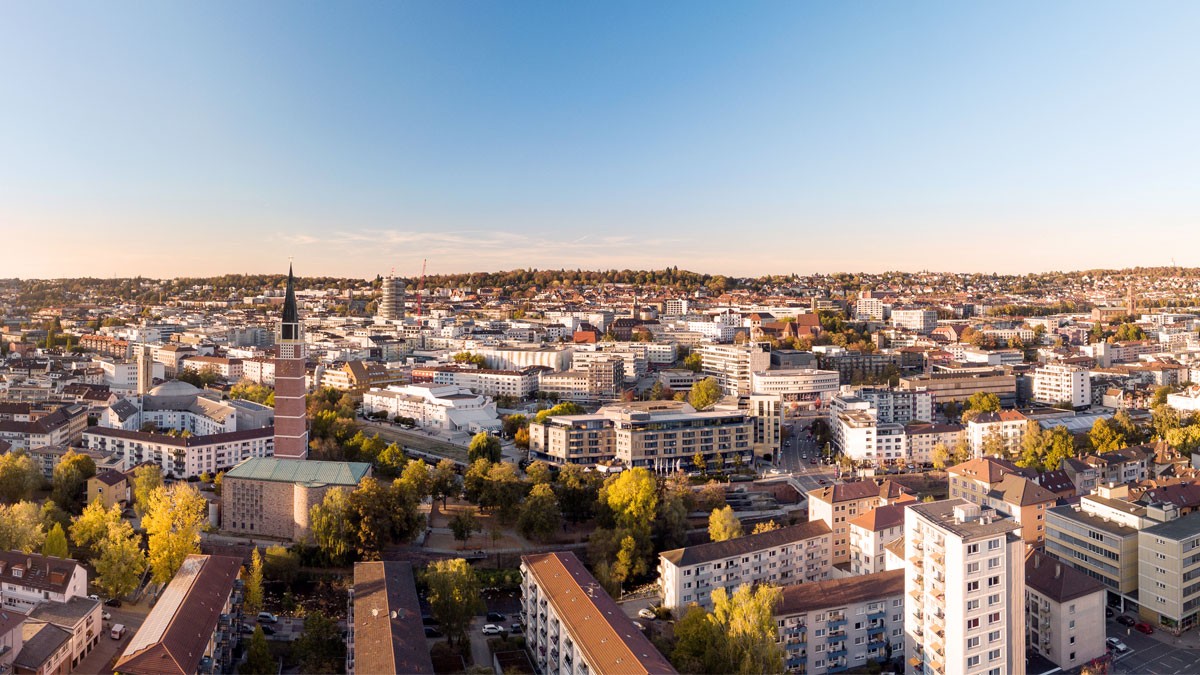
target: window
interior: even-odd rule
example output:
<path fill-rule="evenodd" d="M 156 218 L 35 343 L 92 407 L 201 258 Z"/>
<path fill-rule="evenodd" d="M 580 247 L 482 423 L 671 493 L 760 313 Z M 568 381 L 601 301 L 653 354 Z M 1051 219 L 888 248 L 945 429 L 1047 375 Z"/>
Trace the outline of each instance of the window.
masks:
<path fill-rule="evenodd" d="M 967 649 L 975 649 L 979 647 L 980 643 L 980 637 L 972 637 L 967 639 Z"/>
<path fill-rule="evenodd" d="M 967 585 L 967 592 L 979 591 L 979 581 L 969 581 Z"/>
<path fill-rule="evenodd" d="M 1076 638 L 1073 634 L 1069 639 L 1069 643 L 1070 645 L 1074 645 L 1076 640 Z"/>
<path fill-rule="evenodd" d="M 998 631 L 991 631 L 988 635 L 988 639 L 989 643 L 993 643 L 999 641 L 1001 638 L 1001 632 L 997 630 Z"/>
<path fill-rule="evenodd" d="M 977 654 L 973 656 L 970 656 L 967 660 L 967 667 L 970 668 L 977 667 L 980 662 L 980 658 Z"/>
<path fill-rule="evenodd" d="M 1001 594 L 993 594 L 988 596 L 988 602 L 989 606 L 993 606 L 999 604 L 1001 601 Z"/>
<path fill-rule="evenodd" d="M 970 555 L 976 554 L 979 552 L 979 548 L 978 544 L 969 544 L 967 548 L 967 554 Z"/>
<path fill-rule="evenodd" d="M 998 576 L 993 576 L 988 578 L 988 587 L 991 588 L 1000 585 L 1000 576 L 996 575 Z"/>
<path fill-rule="evenodd" d="M 967 611 L 971 611 L 979 609 L 980 603 L 979 599 L 975 599 L 967 601 Z"/>
<path fill-rule="evenodd" d="M 989 541 L 988 542 L 988 550 L 998 550 L 1001 545 L 1000 539 L 994 539 Z"/>
<path fill-rule="evenodd" d="M 1001 650 L 998 649 L 994 650 L 990 650 L 988 653 L 988 661 L 994 661 L 1000 659 L 1001 655 Z"/>
<path fill-rule="evenodd" d="M 1001 614 L 998 612 L 995 612 L 988 614 L 988 623 L 991 624 L 998 623 L 1001 619 Z"/>
<path fill-rule="evenodd" d="M 979 618 L 972 618 L 967 620 L 967 626 L 968 630 L 975 629 L 979 627 Z"/>
<path fill-rule="evenodd" d="M 966 570 L 968 574 L 974 574 L 979 572 L 979 562 L 972 562 L 967 564 L 967 570 Z"/>
<path fill-rule="evenodd" d="M 998 557 L 994 557 L 988 560 L 988 569 L 994 569 L 1000 567 L 1001 559 Z"/>

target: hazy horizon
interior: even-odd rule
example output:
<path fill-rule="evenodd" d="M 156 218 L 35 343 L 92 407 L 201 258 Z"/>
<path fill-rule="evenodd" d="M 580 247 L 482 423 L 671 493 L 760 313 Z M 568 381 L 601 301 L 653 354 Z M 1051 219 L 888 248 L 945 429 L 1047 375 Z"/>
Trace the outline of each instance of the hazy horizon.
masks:
<path fill-rule="evenodd" d="M 1200 130 L 1192 113 L 1200 103 L 1200 44 L 1193 36 L 1200 5 L 1180 2 L 1144 6 L 1113 2 L 967 4 L 937 1 L 906 5 L 786 2 L 593 5 L 467 2 L 321 5 L 225 2 L 122 6 L 82 3 L 10 4 L 0 14 L 0 144 L 0 231 L 7 244 L 0 277 L 214 276 L 228 270 L 279 271 L 291 255 L 305 274 L 369 278 L 390 272 L 416 277 L 425 258 L 431 274 L 521 268 L 661 268 L 673 265 L 734 276 L 888 269 L 975 269 L 999 272 L 1200 264 Z"/>

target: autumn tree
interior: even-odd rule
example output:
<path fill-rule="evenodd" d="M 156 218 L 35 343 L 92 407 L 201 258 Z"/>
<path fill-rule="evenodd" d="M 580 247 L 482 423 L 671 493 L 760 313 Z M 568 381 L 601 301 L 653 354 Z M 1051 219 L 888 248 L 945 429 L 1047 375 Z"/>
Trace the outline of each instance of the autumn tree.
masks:
<path fill-rule="evenodd" d="M 172 579 L 188 555 L 200 553 L 200 533 L 206 522 L 208 509 L 206 500 L 189 483 L 177 483 L 167 488 L 159 487 L 150 494 L 142 524 L 148 535 L 149 561 L 155 582 L 166 583 Z"/>
<path fill-rule="evenodd" d="M 461 542 L 464 547 L 466 543 L 470 538 L 473 533 L 480 530 L 480 525 L 474 508 L 466 508 L 458 511 L 449 521 L 449 527 L 455 539 Z"/>
<path fill-rule="evenodd" d="M 47 535 L 42 545 L 41 553 L 47 556 L 51 556 L 61 558 L 67 558 L 69 554 L 67 540 L 65 532 L 60 524 L 55 524 Z"/>
<path fill-rule="evenodd" d="M 262 557 L 256 545 L 252 552 L 249 570 L 245 573 L 244 597 L 245 611 L 249 614 L 256 614 L 262 609 L 263 601 L 263 580 L 264 570 Z"/>
<path fill-rule="evenodd" d="M 132 481 L 132 489 L 135 510 L 140 517 L 145 515 L 152 493 L 163 486 L 163 480 L 160 468 L 152 464 L 143 464 L 135 468 Z"/>
<path fill-rule="evenodd" d="M 108 598 L 121 598 L 136 589 L 147 566 L 147 558 L 140 545 L 140 537 L 134 532 L 130 523 L 123 520 L 109 523 L 107 533 L 97 545 L 98 555 L 93 561 L 96 572 L 96 585 Z"/>
<path fill-rule="evenodd" d="M 521 507 L 520 514 L 517 521 L 517 527 L 523 536 L 542 542 L 550 541 L 561 528 L 562 517 L 557 498 L 551 487 L 548 483 L 537 483 L 533 487 L 529 495 Z"/>
<path fill-rule="evenodd" d="M 750 534 L 755 535 L 780 529 L 780 525 L 774 520 L 770 520 L 757 523 Z"/>
<path fill-rule="evenodd" d="M 723 394 L 720 386 L 716 379 L 712 377 L 708 377 L 694 384 L 688 397 L 689 404 L 698 411 L 705 410 L 720 400 Z"/>
<path fill-rule="evenodd" d="M 459 481 L 455 463 L 449 459 L 441 459 L 434 468 L 431 474 L 430 488 L 432 497 L 442 500 L 444 509 L 447 498 L 457 497 L 460 491 Z"/>
<path fill-rule="evenodd" d="M 1096 453 L 1104 453 L 1121 449 L 1127 446 L 1125 438 L 1115 426 L 1105 419 L 1097 419 L 1088 434 L 1089 442 Z"/>
<path fill-rule="evenodd" d="M 23 451 L 13 451 L 0 455 L 0 500 L 11 504 L 20 501 L 30 499 L 42 483 L 42 473 L 35 460 Z"/>
<path fill-rule="evenodd" d="M 740 521 L 730 506 L 727 505 L 723 508 L 713 510 L 710 515 L 708 528 L 710 539 L 715 542 L 738 538 L 743 535 L 743 529 Z"/>
<path fill-rule="evenodd" d="M 452 644 L 465 642 L 467 629 L 472 618 L 486 609 L 481 594 L 480 584 L 473 569 L 464 559 L 437 560 L 427 567 L 425 576 L 431 613 L 447 636 L 447 641 Z"/>
<path fill-rule="evenodd" d="M 87 480 L 96 475 L 96 466 L 94 461 L 90 456 L 69 450 L 54 468 L 52 476 L 52 489 L 51 498 L 58 504 L 70 512 L 78 512 L 83 504 Z"/>
<path fill-rule="evenodd" d="M 485 431 L 481 431 L 473 437 L 468 448 L 468 460 L 472 463 L 479 459 L 486 459 L 490 462 L 500 462 L 502 458 L 502 448 L 500 440 L 495 436 Z"/>
<path fill-rule="evenodd" d="M 339 565 L 346 563 L 353 548 L 353 544 L 357 537 L 352 520 L 352 511 L 350 493 L 344 488 L 333 488 L 326 493 L 321 503 L 311 506 L 309 520 L 311 534 L 316 545 L 330 564 Z"/>

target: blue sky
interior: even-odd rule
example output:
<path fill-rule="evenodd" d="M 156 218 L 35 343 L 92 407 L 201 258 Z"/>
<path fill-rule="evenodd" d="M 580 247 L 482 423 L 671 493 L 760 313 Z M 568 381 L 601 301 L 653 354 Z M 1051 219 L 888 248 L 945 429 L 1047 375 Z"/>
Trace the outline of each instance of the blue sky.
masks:
<path fill-rule="evenodd" d="M 436 2 L 63 3 L 0 5 L 0 166 L 0 276 L 181 275 L 279 271 L 293 255 L 300 273 L 369 277 L 390 270 L 415 276 L 424 257 L 433 273 L 537 267 L 664 267 L 737 274 L 908 269 L 1009 272 L 1167 264 L 1200 265 L 1200 41 L 1194 39 L 1200 5 L 1193 3 L 991 3 L 679 2 L 667 3 Z"/>

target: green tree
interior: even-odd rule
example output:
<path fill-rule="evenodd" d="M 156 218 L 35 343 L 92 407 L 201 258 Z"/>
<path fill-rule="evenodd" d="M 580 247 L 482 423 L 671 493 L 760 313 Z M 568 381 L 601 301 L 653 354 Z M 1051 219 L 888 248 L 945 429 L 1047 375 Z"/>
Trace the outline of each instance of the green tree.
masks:
<path fill-rule="evenodd" d="M 1075 456 L 1075 447 L 1074 440 L 1070 432 L 1064 427 L 1059 426 L 1052 429 L 1049 433 L 1046 443 L 1045 455 L 1041 465 L 1041 471 L 1051 471 L 1059 469 L 1063 460 Z"/>
<path fill-rule="evenodd" d="M 144 464 L 135 468 L 132 483 L 134 503 L 134 507 L 139 517 L 145 515 L 152 494 L 163 485 L 162 473 L 158 466 L 151 464 Z"/>
<path fill-rule="evenodd" d="M 106 597 L 113 598 L 124 597 L 136 589 L 147 566 L 147 559 L 139 544 L 139 538 L 128 521 L 119 520 L 114 523 L 110 523 L 108 531 L 98 545 L 99 555 L 94 561 L 96 572 L 96 584 Z"/>
<path fill-rule="evenodd" d="M 558 501 L 549 483 L 537 483 L 533 488 L 521 508 L 517 523 L 518 530 L 525 536 L 541 542 L 550 541 L 555 533 L 561 528 L 562 517 Z"/>
<path fill-rule="evenodd" d="M 390 479 L 398 477 L 408 463 L 408 459 L 402 446 L 394 442 L 385 447 L 378 455 L 375 461 L 377 472 L 381 478 Z"/>
<path fill-rule="evenodd" d="M 335 620 L 320 612 L 315 612 L 305 616 L 303 632 L 293 644 L 293 652 L 300 662 L 300 672 L 307 674 L 336 674 L 344 671 L 346 646 L 342 636 L 342 632 Z"/>
<path fill-rule="evenodd" d="M 94 461 L 90 456 L 69 450 L 54 469 L 52 476 L 52 499 L 69 511 L 78 512 L 83 504 L 87 480 L 96 475 L 96 466 Z"/>
<path fill-rule="evenodd" d="M 27 553 L 37 552 L 44 542 L 46 534 L 42 526 L 39 507 L 34 502 L 22 501 L 15 504 L 0 505 L 0 550 L 5 551 L 15 550 Z"/>
<path fill-rule="evenodd" d="M 1150 405 L 1152 409 L 1167 403 L 1169 395 L 1173 393 L 1174 389 L 1170 386 L 1161 386 L 1156 389 L 1151 400 Z"/>
<path fill-rule="evenodd" d="M 14 451 L 0 455 L 0 499 L 9 504 L 30 499 L 43 482 L 42 474 L 36 462 L 29 455 L 22 451 Z"/>
<path fill-rule="evenodd" d="M 734 671 L 740 675 L 753 675 L 769 673 L 780 673 L 784 672 L 783 649 L 777 642 L 777 630 L 774 619 L 774 610 L 783 595 L 779 588 L 766 584 L 753 587 L 746 583 L 738 587 L 732 596 L 728 595 L 723 587 L 718 587 L 712 593 L 713 608 L 712 617 L 728 636 Z"/>
<path fill-rule="evenodd" d="M 249 570 L 245 575 L 244 597 L 245 611 L 249 614 L 257 614 L 263 607 L 263 584 L 264 562 L 256 545 L 252 552 Z"/>
<path fill-rule="evenodd" d="M 658 498 L 656 479 L 647 469 L 635 467 L 608 479 L 602 489 L 602 498 L 614 514 L 617 524 L 621 527 L 638 531 L 648 531 L 649 523 L 655 512 Z"/>
<path fill-rule="evenodd" d="M 688 401 L 691 406 L 697 410 L 703 410 L 708 408 L 720 400 L 722 396 L 722 392 L 719 384 L 715 378 L 708 377 L 694 384 L 688 397 Z"/>
<path fill-rule="evenodd" d="M 597 473 L 585 471 L 580 465 L 568 464 L 561 468 L 554 484 L 554 488 L 565 519 L 573 523 L 583 522 L 591 518 L 598 504 L 601 481 Z"/>
<path fill-rule="evenodd" d="M 554 476 L 551 466 L 546 462 L 538 460 L 531 463 L 526 467 L 525 472 L 531 483 L 535 484 L 549 484 L 553 483 Z"/>
<path fill-rule="evenodd" d="M 474 508 L 467 508 L 458 511 L 449 521 L 449 526 L 455 539 L 462 542 L 463 548 L 474 532 L 480 531 L 481 528 Z"/>
<path fill-rule="evenodd" d="M 473 365 L 479 368 L 486 368 L 486 358 L 481 354 L 477 354 L 466 351 L 453 354 L 453 360 L 457 363 L 461 363 Z"/>
<path fill-rule="evenodd" d="M 743 535 L 742 524 L 730 506 L 726 506 L 720 509 L 714 509 L 710 514 L 708 527 L 710 539 L 715 542 L 738 538 Z"/>
<path fill-rule="evenodd" d="M 200 553 L 200 533 L 207 521 L 207 501 L 189 483 L 176 483 L 168 488 L 157 488 L 150 496 L 141 523 L 148 535 L 149 561 L 155 583 L 167 583 L 172 579 L 188 555 Z"/>
<path fill-rule="evenodd" d="M 466 560 L 459 559 L 433 561 L 427 568 L 425 575 L 431 614 L 445 633 L 449 643 L 464 643 L 466 639 L 466 630 L 472 618 L 485 610 L 479 582 L 474 571 Z"/>
<path fill-rule="evenodd" d="M 702 372 L 702 359 L 701 354 L 693 353 L 684 357 L 682 365 L 686 369 L 696 373 Z"/>
<path fill-rule="evenodd" d="M 721 625 L 714 620 L 711 613 L 694 603 L 689 605 L 675 627 L 675 644 L 670 656 L 671 662 L 680 673 L 733 673 L 735 669 L 731 656 L 728 636 Z"/>
<path fill-rule="evenodd" d="M 263 561 L 263 574 L 265 578 L 280 582 L 289 585 L 296 580 L 300 567 L 299 555 L 278 544 L 267 547 Z"/>
<path fill-rule="evenodd" d="M 451 497 L 457 497 L 460 491 L 459 482 L 455 463 L 449 459 L 442 459 L 434 468 L 431 475 L 431 495 L 436 499 L 440 498 L 445 508 L 446 500 Z"/>
<path fill-rule="evenodd" d="M 274 402 L 275 394 L 272 388 L 245 379 L 240 381 L 230 389 L 230 398 L 246 400 L 270 407 L 274 407 Z"/>
<path fill-rule="evenodd" d="M 535 416 L 534 423 L 538 424 L 542 424 L 547 418 L 559 416 L 574 415 L 584 414 L 586 411 L 579 405 L 573 402 L 563 402 L 557 404 L 551 408 L 539 411 Z"/>
<path fill-rule="evenodd" d="M 486 459 L 490 462 L 500 462 L 502 458 L 502 449 L 500 441 L 498 438 L 485 431 L 481 431 L 473 437 L 468 449 L 468 461 L 473 462 L 479 459 Z"/>
<path fill-rule="evenodd" d="M 394 498 L 393 491 L 372 477 L 365 477 L 350 495 L 349 504 L 349 512 L 356 550 L 362 559 L 377 559 L 383 547 L 391 542 L 396 523 L 395 517 L 400 513 L 395 509 L 399 505 Z"/>
<path fill-rule="evenodd" d="M 1128 444 L 1135 444 L 1143 442 L 1143 436 L 1142 431 L 1133 420 L 1131 416 L 1127 410 L 1119 410 L 1112 419 L 1114 426 L 1124 437 Z"/>
<path fill-rule="evenodd" d="M 315 504 L 310 510 L 310 530 L 315 544 L 330 564 L 341 565 L 347 561 L 357 537 L 352 517 L 350 494 L 345 488 L 335 488 L 328 491 L 320 504 Z"/>
<path fill-rule="evenodd" d="M 1181 425 L 1179 414 L 1170 406 L 1165 404 L 1157 405 L 1152 408 L 1152 420 L 1151 424 L 1156 438 L 1165 440 L 1171 430 L 1178 429 Z"/>
<path fill-rule="evenodd" d="M 431 468 L 421 458 L 409 463 L 404 469 L 398 481 L 401 488 L 407 491 L 410 496 L 418 503 L 431 496 L 433 488 L 433 479 Z"/>
<path fill-rule="evenodd" d="M 60 524 L 55 524 L 47 535 L 42 547 L 41 554 L 48 556 L 52 556 L 60 558 L 67 558 L 69 554 L 66 535 Z"/>
<path fill-rule="evenodd" d="M 238 667 L 238 672 L 242 675 L 276 675 L 278 666 L 276 661 L 271 655 L 262 626 L 255 626 L 247 651 L 246 661 Z"/>

